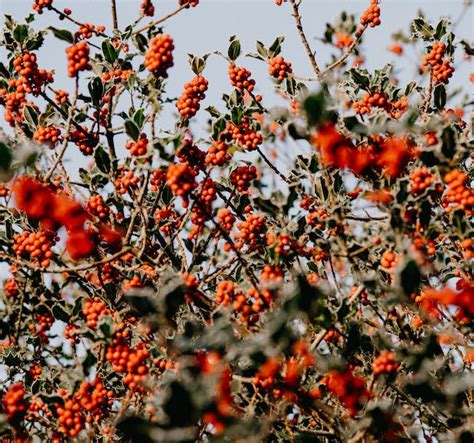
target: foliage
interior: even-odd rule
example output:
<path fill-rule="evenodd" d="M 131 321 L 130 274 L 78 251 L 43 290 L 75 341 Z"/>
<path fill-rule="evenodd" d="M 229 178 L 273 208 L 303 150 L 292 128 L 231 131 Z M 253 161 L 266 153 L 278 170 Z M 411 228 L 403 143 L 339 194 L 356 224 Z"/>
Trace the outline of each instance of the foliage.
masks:
<path fill-rule="evenodd" d="M 35 14 L 19 22 L 6 15 L 1 46 L 8 58 L 0 66 L 0 100 L 5 120 L 0 142 L 0 219 L 0 258 L 9 267 L 0 293 L 1 433 L 4 441 L 279 441 L 471 441 L 474 289 L 472 278 L 474 192 L 472 188 L 472 142 L 469 125 L 462 119 L 469 100 L 450 87 L 456 49 L 472 56 L 471 44 L 457 39 L 447 18 L 432 26 L 421 14 L 411 22 L 410 33 L 397 32 L 390 50 L 398 59 L 410 45 L 420 56 L 417 77 L 404 86 L 397 78 L 397 62 L 372 71 L 363 68 L 362 41 L 383 18 L 383 8 L 373 0 L 358 18 L 344 12 L 326 26 L 322 40 L 334 54 L 327 67 L 320 66 L 302 26 L 301 1 L 275 2 L 291 12 L 315 77 L 301 78 L 286 56 L 283 36 L 268 45 L 257 41 L 255 53 L 245 54 L 237 36 L 211 54 L 189 55 L 190 78 L 178 100 L 167 94 L 167 85 L 173 81 L 174 41 L 161 27 L 178 14 L 191 13 L 200 1 L 179 1 L 176 10 L 153 22 L 154 2 L 143 0 L 137 20 L 122 30 L 116 25 L 121 5 L 112 0 L 113 28 L 77 22 L 71 10 L 58 11 L 52 0 L 34 0 L 34 10 L 67 21 L 69 28 L 35 29 Z M 74 88 L 66 92 L 55 88 L 55 74 L 41 68 L 44 41 L 58 38 Z M 220 103 L 200 109 L 208 89 L 214 86 L 206 77 L 206 64 L 212 56 L 228 62 L 229 87 Z M 270 108 L 265 103 L 272 91 L 259 95 L 259 80 L 244 66 L 246 55 L 264 63 L 285 106 Z M 174 129 L 160 129 L 162 111 L 176 105 Z M 72 154 L 91 158 L 87 170 L 64 162 Z M 198 139 L 191 133 L 197 114 L 207 119 Z"/>

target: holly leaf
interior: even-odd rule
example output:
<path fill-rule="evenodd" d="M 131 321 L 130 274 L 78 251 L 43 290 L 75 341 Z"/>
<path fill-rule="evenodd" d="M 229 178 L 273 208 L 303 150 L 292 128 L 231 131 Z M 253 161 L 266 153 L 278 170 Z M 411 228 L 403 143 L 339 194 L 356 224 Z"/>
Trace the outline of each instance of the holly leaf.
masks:
<path fill-rule="evenodd" d="M 55 37 L 59 39 L 67 42 L 73 44 L 74 40 L 73 34 L 69 31 L 65 29 L 59 29 L 52 26 L 51 25 L 48 29 L 52 31 Z"/>
<path fill-rule="evenodd" d="M 239 40 L 237 39 L 232 39 L 230 45 L 228 49 L 228 56 L 231 61 L 235 61 L 239 56 L 241 52 L 241 45 Z"/>

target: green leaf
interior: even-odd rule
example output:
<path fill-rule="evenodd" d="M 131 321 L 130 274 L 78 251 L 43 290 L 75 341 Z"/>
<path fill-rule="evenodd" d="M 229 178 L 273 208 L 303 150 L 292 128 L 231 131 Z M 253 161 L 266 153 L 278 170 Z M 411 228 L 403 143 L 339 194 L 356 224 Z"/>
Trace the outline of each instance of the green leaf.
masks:
<path fill-rule="evenodd" d="M 445 107 L 447 99 L 446 90 L 446 88 L 444 84 L 440 84 L 435 87 L 434 92 L 434 103 L 437 109 L 441 110 Z"/>
<path fill-rule="evenodd" d="M 286 37 L 281 36 L 279 37 L 277 37 L 275 41 L 272 44 L 269 49 L 269 55 L 270 57 L 274 57 L 278 55 L 281 51 L 281 45 L 283 42 L 285 38 Z"/>
<path fill-rule="evenodd" d="M 139 33 L 134 36 L 133 41 L 138 50 L 143 53 L 144 52 L 148 49 L 148 41 L 146 37 L 143 34 Z"/>
<path fill-rule="evenodd" d="M 52 26 L 51 25 L 48 29 L 52 31 L 55 37 L 59 39 L 67 42 L 73 44 L 74 40 L 73 34 L 69 31 L 64 29 L 59 29 Z"/>
<path fill-rule="evenodd" d="M 470 56 L 474 55 L 474 46 L 466 41 L 467 40 L 461 40 L 460 42 L 463 47 L 466 54 Z"/>
<path fill-rule="evenodd" d="M 8 171 L 11 165 L 12 159 L 12 154 L 10 150 L 7 145 L 6 145 L 2 142 L 0 142 L 0 168 L 3 172 Z"/>
<path fill-rule="evenodd" d="M 447 19 L 443 18 L 438 24 L 434 35 L 435 40 L 440 40 L 446 33 L 446 29 L 449 22 Z"/>
<path fill-rule="evenodd" d="M 213 106 L 209 106 L 204 110 L 207 112 L 213 117 L 217 118 L 220 117 L 221 114 L 218 109 Z"/>
<path fill-rule="evenodd" d="M 82 366 L 84 373 L 84 374 L 89 375 L 90 371 L 91 368 L 96 364 L 97 360 L 97 359 L 92 352 L 92 351 L 88 349 L 87 352 L 86 356 L 82 362 Z"/>
<path fill-rule="evenodd" d="M 263 43 L 259 41 L 257 41 L 256 46 L 258 54 L 264 58 L 265 59 L 269 57 L 268 51 L 265 47 Z"/>
<path fill-rule="evenodd" d="M 43 45 L 44 39 L 43 34 L 39 33 L 37 37 L 33 39 L 29 39 L 26 44 L 27 49 L 31 51 L 37 50 L 38 49 Z"/>
<path fill-rule="evenodd" d="M 140 133 L 140 131 L 138 127 L 134 121 L 132 120 L 127 120 L 125 123 L 125 131 L 127 135 L 135 141 L 137 141 L 139 137 Z"/>
<path fill-rule="evenodd" d="M 416 38 L 420 38 L 426 41 L 433 40 L 435 31 L 431 25 L 426 21 L 424 17 L 419 17 L 414 19 L 411 26 L 412 35 Z"/>
<path fill-rule="evenodd" d="M 310 125 L 317 125 L 324 122 L 326 118 L 326 105 L 324 96 L 323 92 L 318 94 L 314 94 L 307 97 L 304 102 L 303 105 L 306 112 L 308 121 Z"/>
<path fill-rule="evenodd" d="M 456 136 L 453 128 L 447 126 L 444 130 L 441 137 L 442 142 L 442 146 L 441 150 L 444 155 L 447 159 L 452 159 L 455 153 L 456 149 Z"/>
<path fill-rule="evenodd" d="M 235 39 L 231 41 L 228 51 L 228 56 L 231 61 L 235 61 L 239 56 L 241 52 L 241 45 L 239 39 Z"/>
<path fill-rule="evenodd" d="M 38 115 L 36 111 L 32 106 L 26 105 L 23 112 L 26 119 L 34 128 L 38 125 Z"/>
<path fill-rule="evenodd" d="M 24 42 L 28 35 L 28 27 L 25 25 L 17 25 L 14 30 L 13 35 L 14 38 L 17 42 L 22 43 Z"/>
<path fill-rule="evenodd" d="M 66 323 L 68 323 L 70 318 L 70 314 L 58 303 L 53 306 L 52 309 L 53 316 L 57 319 L 62 321 Z"/>
<path fill-rule="evenodd" d="M 104 88 L 101 80 L 99 77 L 95 77 L 89 82 L 88 87 L 90 95 L 92 99 L 93 104 L 96 106 L 100 106 L 104 92 Z"/>
<path fill-rule="evenodd" d="M 402 289 L 405 296 L 409 297 L 413 294 L 417 292 L 420 286 L 421 282 L 421 273 L 418 266 L 414 260 L 408 261 L 400 272 L 399 277 L 401 289 Z"/>
<path fill-rule="evenodd" d="M 8 70 L 3 63 L 0 62 L 0 76 L 6 79 L 8 79 L 10 76 L 10 74 Z"/>
<path fill-rule="evenodd" d="M 104 150 L 102 146 L 98 146 L 95 151 L 94 156 L 96 163 L 97 166 L 100 171 L 104 173 L 109 173 L 111 168 L 111 162 L 109 157 L 105 150 Z"/>
<path fill-rule="evenodd" d="M 207 57 L 202 58 L 189 54 L 189 62 L 192 70 L 196 75 L 200 75 L 204 69 L 206 65 L 206 61 Z"/>
<path fill-rule="evenodd" d="M 404 94 L 405 96 L 409 96 L 416 86 L 416 82 L 412 81 L 406 86 Z"/>
<path fill-rule="evenodd" d="M 102 50 L 104 57 L 107 62 L 112 63 L 118 58 L 118 53 L 117 51 L 109 40 L 104 40 L 102 44 Z"/>
<path fill-rule="evenodd" d="M 358 70 L 353 68 L 349 70 L 349 74 L 350 74 L 354 83 L 361 88 L 365 90 L 370 86 L 370 78 L 366 70 Z"/>
<path fill-rule="evenodd" d="M 142 128 L 145 120 L 144 111 L 142 108 L 139 108 L 135 113 L 133 117 L 134 122 L 136 123 L 139 128 Z"/>

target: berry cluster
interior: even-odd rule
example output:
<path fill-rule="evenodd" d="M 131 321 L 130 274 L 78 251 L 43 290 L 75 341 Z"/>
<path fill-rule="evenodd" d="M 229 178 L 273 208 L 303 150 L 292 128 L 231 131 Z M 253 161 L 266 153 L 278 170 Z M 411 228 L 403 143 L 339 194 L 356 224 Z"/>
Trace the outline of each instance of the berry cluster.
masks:
<path fill-rule="evenodd" d="M 378 357 L 374 359 L 372 366 L 372 371 L 375 376 L 385 373 L 389 374 L 397 371 L 399 364 L 396 359 L 395 355 L 391 352 L 387 351 L 382 351 Z"/>
<path fill-rule="evenodd" d="M 295 252 L 302 250 L 301 246 L 287 234 L 279 234 L 277 239 L 277 243 L 275 247 L 275 253 L 281 256 L 286 256 Z"/>
<path fill-rule="evenodd" d="M 292 63 L 288 62 L 281 56 L 277 56 L 272 58 L 268 61 L 269 65 L 269 74 L 280 82 L 289 76 L 288 75 L 292 74 Z"/>
<path fill-rule="evenodd" d="M 0 197 L 6 197 L 8 196 L 10 192 L 9 191 L 9 187 L 6 185 L 2 183 L 0 185 Z"/>
<path fill-rule="evenodd" d="M 4 289 L 7 295 L 7 297 L 11 298 L 16 296 L 19 292 L 19 286 L 17 280 L 12 276 L 7 279 L 4 284 Z"/>
<path fill-rule="evenodd" d="M 186 138 L 176 153 L 176 157 L 180 160 L 180 162 L 189 166 L 197 173 L 201 170 L 204 170 L 205 161 L 206 157 L 206 153 L 197 147 L 190 138 Z"/>
<path fill-rule="evenodd" d="M 86 208 L 89 212 L 92 215 L 99 218 L 100 220 L 104 220 L 108 218 L 110 213 L 110 209 L 106 205 L 101 195 L 95 195 L 91 196 L 87 202 Z"/>
<path fill-rule="evenodd" d="M 152 171 L 150 179 L 150 187 L 151 191 L 156 192 L 157 192 L 161 189 L 164 184 L 166 180 L 166 168 L 163 167 Z"/>
<path fill-rule="evenodd" d="M 58 105 L 63 105 L 69 102 L 69 93 L 63 90 L 57 90 L 55 93 L 55 100 Z"/>
<path fill-rule="evenodd" d="M 29 403 L 25 397 L 25 392 L 23 384 L 19 382 L 11 385 L 3 397 L 2 403 L 4 412 L 8 421 L 14 425 L 18 425 L 22 421 L 25 416 L 27 412 L 29 407 Z"/>
<path fill-rule="evenodd" d="M 25 51 L 14 60 L 13 64 L 16 71 L 18 73 L 27 93 L 31 93 L 37 96 L 44 85 L 53 81 L 52 73 L 38 67 L 37 62 L 37 58 L 35 54 Z"/>
<path fill-rule="evenodd" d="M 179 0 L 179 6 L 191 7 L 195 7 L 198 6 L 199 2 L 199 0 Z"/>
<path fill-rule="evenodd" d="M 252 128 L 250 120 L 248 118 L 244 118 L 240 124 L 236 125 L 231 122 L 227 122 L 227 126 L 226 131 L 237 144 L 241 146 L 245 149 L 249 151 L 255 150 L 262 144 L 263 140 L 262 134 L 258 132 Z"/>
<path fill-rule="evenodd" d="M 159 224 L 159 228 L 162 233 L 169 236 L 178 228 L 179 224 L 179 217 L 177 213 L 171 207 L 167 207 L 162 209 L 157 209 L 154 215 L 154 219 L 155 223 Z"/>
<path fill-rule="evenodd" d="M 271 306 L 273 301 L 273 292 L 267 288 L 260 291 L 253 287 L 248 292 L 244 305 L 242 298 L 235 300 L 233 307 L 234 311 L 239 312 L 241 321 L 247 324 L 255 323 L 259 319 L 259 314 L 263 312 L 265 308 Z"/>
<path fill-rule="evenodd" d="M 438 143 L 438 139 L 435 132 L 429 132 L 425 134 L 424 137 L 428 146 L 433 146 L 437 144 Z"/>
<path fill-rule="evenodd" d="M 65 328 L 64 333 L 64 338 L 70 342 L 71 346 L 74 346 L 80 342 L 80 339 L 78 333 L 78 327 L 75 325 L 68 324 Z"/>
<path fill-rule="evenodd" d="M 257 171 L 256 167 L 252 165 L 253 166 L 241 166 L 232 172 L 230 176 L 230 181 L 236 188 L 240 192 L 244 192 L 248 190 L 251 186 L 251 182 L 257 178 Z"/>
<path fill-rule="evenodd" d="M 446 44 L 439 42 L 434 44 L 430 52 L 424 57 L 423 64 L 424 67 L 430 66 L 432 69 L 433 78 L 436 83 L 443 83 L 447 84 L 452 76 L 454 72 L 454 68 L 448 60 L 443 60 L 446 53 Z"/>
<path fill-rule="evenodd" d="M 474 241 L 470 239 L 466 239 L 461 242 L 461 247 L 463 251 L 463 258 L 467 259 L 468 260 L 473 258 L 474 256 Z M 6 286 L 5 285 L 5 290 L 7 290 Z"/>
<path fill-rule="evenodd" d="M 231 154 L 227 151 L 229 151 L 229 146 L 225 141 L 219 140 L 209 147 L 205 160 L 205 163 L 217 166 L 222 166 L 231 159 Z"/>
<path fill-rule="evenodd" d="M 393 251 L 386 251 L 382 254 L 381 261 L 381 266 L 382 266 L 387 269 L 392 270 L 398 265 L 400 259 L 399 258 Z"/>
<path fill-rule="evenodd" d="M 237 67 L 234 63 L 229 64 L 228 73 L 230 79 L 231 85 L 237 88 L 238 90 L 243 91 L 245 90 L 249 92 L 253 92 L 255 85 L 255 80 L 251 79 L 251 72 L 245 68 L 241 67 Z"/>
<path fill-rule="evenodd" d="M 43 9 L 48 9 L 52 6 L 53 2 L 53 0 L 34 0 L 33 5 L 33 10 L 35 10 L 38 14 L 42 14 L 43 13 Z"/>
<path fill-rule="evenodd" d="M 201 75 L 195 77 L 191 82 L 185 84 L 184 90 L 177 102 L 176 105 L 181 116 L 185 119 L 190 119 L 195 115 L 200 108 L 200 103 L 205 97 L 205 93 L 208 88 L 208 81 Z"/>
<path fill-rule="evenodd" d="M 171 164 L 168 168 L 166 179 L 166 183 L 169 187 L 175 196 L 180 196 L 183 200 L 183 206 L 188 207 L 188 199 L 189 195 L 198 185 L 195 178 L 197 174 L 194 169 L 187 164 Z"/>
<path fill-rule="evenodd" d="M 149 351 L 145 347 L 143 343 L 138 344 L 135 348 L 130 347 L 122 337 L 117 337 L 108 348 L 106 354 L 106 359 L 111 362 L 115 371 L 125 374 L 123 378 L 123 383 L 129 387 L 132 391 L 136 391 L 142 388 L 142 384 L 146 377 L 149 371 L 149 369 L 146 363 L 150 355 Z"/>
<path fill-rule="evenodd" d="M 212 204 L 216 197 L 216 186 L 214 181 L 209 177 L 201 186 L 201 192 L 196 198 L 195 202 L 192 209 L 192 216 L 191 221 L 195 227 L 191 233 L 189 238 L 193 238 L 203 230 L 205 221 L 212 217 Z"/>
<path fill-rule="evenodd" d="M 16 122 L 22 122 L 24 119 L 23 110 L 28 102 L 26 98 L 26 88 L 23 79 L 9 81 L 9 90 L 5 88 L 0 88 L 0 103 L 4 105 L 5 109 L 5 121 L 13 127 Z"/>
<path fill-rule="evenodd" d="M 85 381 L 82 383 L 78 391 L 74 394 L 74 399 L 79 401 L 81 407 L 91 415 L 96 420 L 101 418 L 107 415 L 109 409 L 112 405 L 113 401 L 113 392 L 107 389 L 106 388 L 103 382 L 100 378 L 96 378 L 92 383 Z"/>
<path fill-rule="evenodd" d="M 143 1 L 140 6 L 141 12 L 142 10 L 142 15 L 145 16 L 151 17 L 153 16 L 155 12 L 155 8 L 152 2 L 152 0 L 143 0 Z"/>
<path fill-rule="evenodd" d="M 321 383 L 326 385 L 329 391 L 339 399 L 348 410 L 350 415 L 353 416 L 361 409 L 370 396 L 363 379 L 353 374 L 349 369 L 345 371 L 332 371 L 325 377 L 321 381 Z"/>
<path fill-rule="evenodd" d="M 61 132 L 60 129 L 53 126 L 41 126 L 37 128 L 34 134 L 34 139 L 39 143 L 48 145 L 52 150 L 56 146 L 60 139 Z"/>
<path fill-rule="evenodd" d="M 375 141 L 371 141 L 368 145 L 361 145 L 357 148 L 353 145 L 352 141 L 339 132 L 332 124 L 328 124 L 317 132 L 311 139 L 316 148 L 320 151 L 323 164 L 333 167 L 342 168 L 348 168 L 358 175 L 367 171 L 371 168 L 380 168 L 388 175 L 393 178 L 398 177 L 410 159 L 414 154 L 411 141 L 404 137 L 396 137 L 392 136 Z"/>
<path fill-rule="evenodd" d="M 272 388 L 275 384 L 277 380 L 277 377 L 281 369 L 282 365 L 279 359 L 274 357 L 271 357 L 266 359 L 265 363 L 260 367 L 258 373 L 254 377 L 252 381 L 254 385 L 262 388 L 268 390 Z"/>
<path fill-rule="evenodd" d="M 91 24 L 86 23 L 81 25 L 80 29 L 75 34 L 76 39 L 82 38 L 83 39 L 91 39 L 94 34 L 99 35 L 105 31 L 105 27 L 103 26 L 96 26 L 92 24 Z"/>
<path fill-rule="evenodd" d="M 388 112 L 392 110 L 392 105 L 384 93 L 377 93 L 372 94 L 366 93 L 364 97 L 359 101 L 354 102 L 352 106 L 356 113 L 362 115 L 370 113 L 373 107 L 380 108 Z"/>
<path fill-rule="evenodd" d="M 172 52 L 174 48 L 173 39 L 168 34 L 161 34 L 150 40 L 150 48 L 146 54 L 144 64 L 146 68 L 156 76 L 159 77 L 167 78 L 167 70 L 174 65 L 173 56 Z"/>
<path fill-rule="evenodd" d="M 280 267 L 276 266 L 269 265 L 265 265 L 261 272 L 260 281 L 262 285 L 271 286 L 277 284 L 279 285 L 283 283 L 283 277 L 284 275 L 283 271 Z"/>
<path fill-rule="evenodd" d="M 13 250 L 18 257 L 28 257 L 32 259 L 32 263 L 45 268 L 49 266 L 50 264 L 53 253 L 51 249 L 55 242 L 55 236 L 50 232 L 41 231 L 37 232 L 24 231 L 20 234 L 15 234 L 14 239 Z"/>
<path fill-rule="evenodd" d="M 115 188 L 119 194 L 125 194 L 128 192 L 137 188 L 140 182 L 140 178 L 135 175 L 133 171 L 123 167 L 120 170 L 119 175 L 115 182 Z"/>
<path fill-rule="evenodd" d="M 225 208 L 221 208 L 218 212 L 218 221 L 221 228 L 225 231 L 231 231 L 235 222 L 236 218 L 229 209 Z"/>
<path fill-rule="evenodd" d="M 434 175 L 425 167 L 415 168 L 410 177 L 410 192 L 414 194 L 418 194 L 422 192 L 426 189 L 431 186 L 435 179 Z"/>
<path fill-rule="evenodd" d="M 346 47 L 350 47 L 353 43 L 353 39 L 349 34 L 345 33 L 337 33 L 335 34 L 336 38 L 336 47 L 342 49 Z"/>
<path fill-rule="evenodd" d="M 116 83 L 123 82 L 127 81 L 130 76 L 133 72 L 134 71 L 130 69 L 124 70 L 116 69 L 111 71 L 105 72 L 102 75 L 102 80 L 105 82 L 113 81 Z"/>
<path fill-rule="evenodd" d="M 157 367 L 159 370 L 163 372 L 167 370 L 171 370 L 176 369 L 177 366 L 176 363 L 171 360 L 168 360 L 164 358 L 154 358 L 153 361 L 153 365 Z"/>
<path fill-rule="evenodd" d="M 448 188 L 443 197 L 443 206 L 448 212 L 459 208 L 464 210 L 468 216 L 472 216 L 474 213 L 474 190 L 468 186 L 469 180 L 469 175 L 456 169 L 447 173 L 444 177 L 444 182 L 447 184 Z"/>
<path fill-rule="evenodd" d="M 227 306 L 231 303 L 238 299 L 242 296 L 245 298 L 240 290 L 238 291 L 234 282 L 228 280 L 220 281 L 217 286 L 216 293 L 216 303 L 220 305 Z"/>
<path fill-rule="evenodd" d="M 93 154 L 93 148 L 97 145 L 98 141 L 97 135 L 93 133 L 86 127 L 82 127 L 82 129 L 78 128 L 74 130 L 69 132 L 69 137 L 72 142 L 77 146 L 78 146 L 83 155 L 89 156 Z"/>
<path fill-rule="evenodd" d="M 395 43 L 388 48 L 394 54 L 398 56 L 401 56 L 403 53 L 403 46 L 399 44 Z"/>
<path fill-rule="evenodd" d="M 104 302 L 97 298 L 92 299 L 87 299 L 84 303 L 83 310 L 83 314 L 86 318 L 86 322 L 88 327 L 92 329 L 96 329 L 99 321 L 103 317 L 110 314 L 111 312 L 106 306 Z"/>
<path fill-rule="evenodd" d="M 413 244 L 414 246 L 417 250 L 422 252 L 427 257 L 432 257 L 436 252 L 436 243 L 432 240 L 430 240 L 421 235 L 418 231 L 413 234 Z"/>
<path fill-rule="evenodd" d="M 314 209 L 306 215 L 306 222 L 309 226 L 313 226 L 317 229 L 322 230 L 324 229 L 326 225 L 326 221 L 330 216 L 330 215 L 325 209 L 321 208 L 317 209 Z"/>
<path fill-rule="evenodd" d="M 34 330 L 35 335 L 39 337 L 43 341 L 47 341 L 47 333 L 51 328 L 54 322 L 54 317 L 48 312 L 44 312 L 46 313 L 39 314 L 35 316 L 35 325 L 31 325 Z"/>
<path fill-rule="evenodd" d="M 137 141 L 129 141 L 126 145 L 126 149 L 129 150 L 131 155 L 134 156 L 145 156 L 148 150 L 148 144 L 149 142 L 146 134 L 142 133 Z"/>
<path fill-rule="evenodd" d="M 86 427 L 86 421 L 83 409 L 78 399 L 74 396 L 71 398 L 65 397 L 63 404 L 56 407 L 57 420 L 59 425 L 58 432 L 68 438 L 74 438 Z M 64 397 L 67 394 L 63 392 Z"/>
<path fill-rule="evenodd" d="M 366 26 L 375 27 L 381 25 L 380 13 L 379 0 L 371 0 L 371 4 L 363 13 L 360 18 L 360 24 L 365 27 Z"/>
<path fill-rule="evenodd" d="M 81 41 L 67 48 L 66 50 L 68 65 L 68 75 L 72 78 L 77 77 L 79 72 L 89 70 L 91 69 L 89 54 L 90 50 L 88 43 L 85 41 Z"/>
<path fill-rule="evenodd" d="M 251 250 L 264 243 L 264 235 L 266 231 L 266 224 L 265 217 L 262 215 L 249 214 L 245 221 L 242 222 L 237 225 L 239 232 L 235 234 L 236 242 L 236 247 L 239 249 L 246 245 Z"/>

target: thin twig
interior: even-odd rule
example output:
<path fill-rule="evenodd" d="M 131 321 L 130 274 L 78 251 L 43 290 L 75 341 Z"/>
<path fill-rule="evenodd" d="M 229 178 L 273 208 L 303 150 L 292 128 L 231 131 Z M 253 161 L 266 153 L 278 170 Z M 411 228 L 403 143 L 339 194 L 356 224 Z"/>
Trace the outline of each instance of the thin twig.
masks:
<path fill-rule="evenodd" d="M 113 27 L 114 31 L 117 31 L 118 29 L 118 20 L 117 13 L 116 0 L 111 0 L 111 7 L 112 13 Z"/>
<path fill-rule="evenodd" d="M 362 32 L 358 38 L 354 40 L 345 53 L 341 55 L 339 59 L 336 60 L 325 68 L 320 76 L 323 77 L 328 73 L 340 65 L 350 56 L 357 45 L 359 44 L 363 34 L 367 28 L 367 25 L 365 25 L 361 28 Z"/>
<path fill-rule="evenodd" d="M 299 7 L 302 1 L 290 0 L 293 10 L 293 17 L 295 18 L 296 26 L 300 36 L 302 42 L 308 56 L 310 60 L 311 65 L 315 74 L 318 79 L 321 75 L 321 71 L 316 61 L 315 54 L 312 50 L 307 39 L 302 26 L 301 16 L 299 12 Z"/>
<path fill-rule="evenodd" d="M 75 88 L 75 92 L 74 96 L 73 101 L 69 109 L 69 113 L 67 122 L 66 127 L 66 132 L 63 139 L 63 143 L 61 149 L 56 158 L 55 161 L 47 173 L 45 177 L 45 181 L 48 181 L 61 161 L 67 149 L 69 142 L 69 135 L 71 124 L 75 123 L 73 119 L 77 101 L 78 93 L 78 77 L 76 77 Z M 45 97 L 50 98 L 44 94 Z"/>
<path fill-rule="evenodd" d="M 155 21 L 150 23 L 143 27 L 139 29 L 134 31 L 132 35 L 135 35 L 147 30 L 155 26 L 160 24 L 176 15 L 181 11 L 187 7 L 186 3 L 185 5 L 181 6 L 172 12 L 161 18 Z"/>

